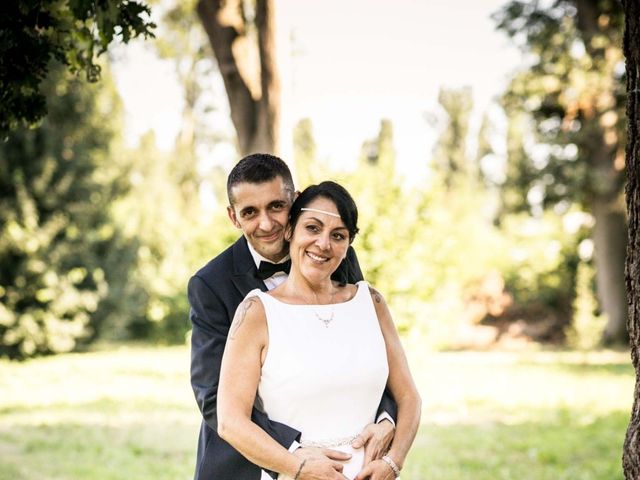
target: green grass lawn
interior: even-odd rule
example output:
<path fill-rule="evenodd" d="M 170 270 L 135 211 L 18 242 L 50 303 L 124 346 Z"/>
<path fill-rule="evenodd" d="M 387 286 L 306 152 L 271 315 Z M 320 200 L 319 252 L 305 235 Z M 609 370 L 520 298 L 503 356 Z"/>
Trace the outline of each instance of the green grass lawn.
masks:
<path fill-rule="evenodd" d="M 582 354 L 573 352 L 479 353 L 425 353 L 410 354 L 412 368 L 423 398 L 422 425 L 402 476 L 403 480 L 441 479 L 448 480 L 521 479 L 622 480 L 621 451 L 633 395 L 633 373 L 627 353 L 601 352 Z M 192 478 L 199 421 L 188 378 L 189 351 L 184 347 L 122 347 L 115 350 L 65 355 L 19 363 L 0 361 L 0 480 L 94 479 L 161 480 Z"/>

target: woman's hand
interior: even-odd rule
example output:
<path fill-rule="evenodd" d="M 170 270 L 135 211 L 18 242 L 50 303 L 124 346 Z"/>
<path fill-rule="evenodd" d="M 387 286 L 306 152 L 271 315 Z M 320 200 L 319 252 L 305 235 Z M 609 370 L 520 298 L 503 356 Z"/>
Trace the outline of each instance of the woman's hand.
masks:
<path fill-rule="evenodd" d="M 355 480 L 395 480 L 395 474 L 387 463 L 380 459 L 367 463 L 354 479 Z"/>
<path fill-rule="evenodd" d="M 321 456 L 319 457 L 310 457 L 306 459 L 297 477 L 298 480 L 348 480 L 342 473 L 343 469 L 343 465 L 341 462 L 333 460 L 325 456 Z"/>

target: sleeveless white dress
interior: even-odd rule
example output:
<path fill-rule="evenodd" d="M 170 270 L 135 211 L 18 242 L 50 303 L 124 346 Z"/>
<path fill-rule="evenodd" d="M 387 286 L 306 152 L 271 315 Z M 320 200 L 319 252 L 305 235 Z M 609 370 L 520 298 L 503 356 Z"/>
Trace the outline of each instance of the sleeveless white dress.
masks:
<path fill-rule="evenodd" d="M 349 443 L 369 424 L 373 422 L 388 378 L 388 365 L 384 340 L 367 283 L 360 281 L 354 297 L 347 302 L 331 305 L 294 305 L 285 303 L 259 290 L 251 291 L 246 297 L 257 296 L 262 302 L 266 315 L 269 339 L 268 351 L 262 369 L 258 390 L 257 406 L 265 411 L 271 419 L 285 424 L 302 432 L 301 442 L 302 446 L 320 446 L 351 453 L 353 458 L 344 464 L 343 474 L 351 480 L 362 469 L 365 449 L 353 449 Z M 321 320 L 333 318 L 329 323 Z M 280 474 L 279 479 L 289 478 Z"/>

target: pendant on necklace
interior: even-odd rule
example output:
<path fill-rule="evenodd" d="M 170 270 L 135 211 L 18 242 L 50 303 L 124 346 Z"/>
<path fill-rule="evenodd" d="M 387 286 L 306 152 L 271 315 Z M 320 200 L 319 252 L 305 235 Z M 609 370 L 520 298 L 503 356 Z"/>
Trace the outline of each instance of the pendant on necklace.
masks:
<path fill-rule="evenodd" d="M 326 329 L 327 328 L 328 328 L 330 323 L 333 321 L 334 316 L 334 312 L 332 311 L 330 316 L 327 318 L 322 317 L 316 312 L 314 312 L 317 318 L 324 323 Z"/>

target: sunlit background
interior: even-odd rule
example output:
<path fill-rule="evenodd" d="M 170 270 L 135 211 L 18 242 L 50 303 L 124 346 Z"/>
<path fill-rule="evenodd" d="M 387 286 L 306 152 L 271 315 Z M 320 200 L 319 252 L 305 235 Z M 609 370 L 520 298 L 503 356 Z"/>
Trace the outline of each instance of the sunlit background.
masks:
<path fill-rule="evenodd" d="M 622 10 L 616 1 L 585 2 L 595 9 L 578 10 L 574 1 L 561 1 L 275 0 L 276 53 L 280 92 L 277 152 L 292 168 L 298 188 L 329 178 L 339 181 L 355 196 L 360 212 L 360 232 L 354 244 L 367 279 L 387 297 L 424 401 L 422 425 L 402 479 L 622 479 L 620 456 L 633 396 L 633 374 L 626 345 L 624 166 L 624 59 L 621 52 Z M 49 115 L 37 126 L 15 129 L 0 147 L 0 166 L 8 172 L 0 217 L 0 479 L 192 479 L 200 417 L 189 383 L 187 279 L 239 236 L 226 216 L 225 175 L 245 153 L 231 119 L 232 106 L 194 1 L 149 0 L 157 38 L 113 43 L 102 59 L 101 81 L 92 84 L 53 66 L 43 84 Z M 256 45 L 255 2 L 245 1 L 249 47 Z M 242 57 L 254 74 L 259 70 L 255 47 Z"/>

